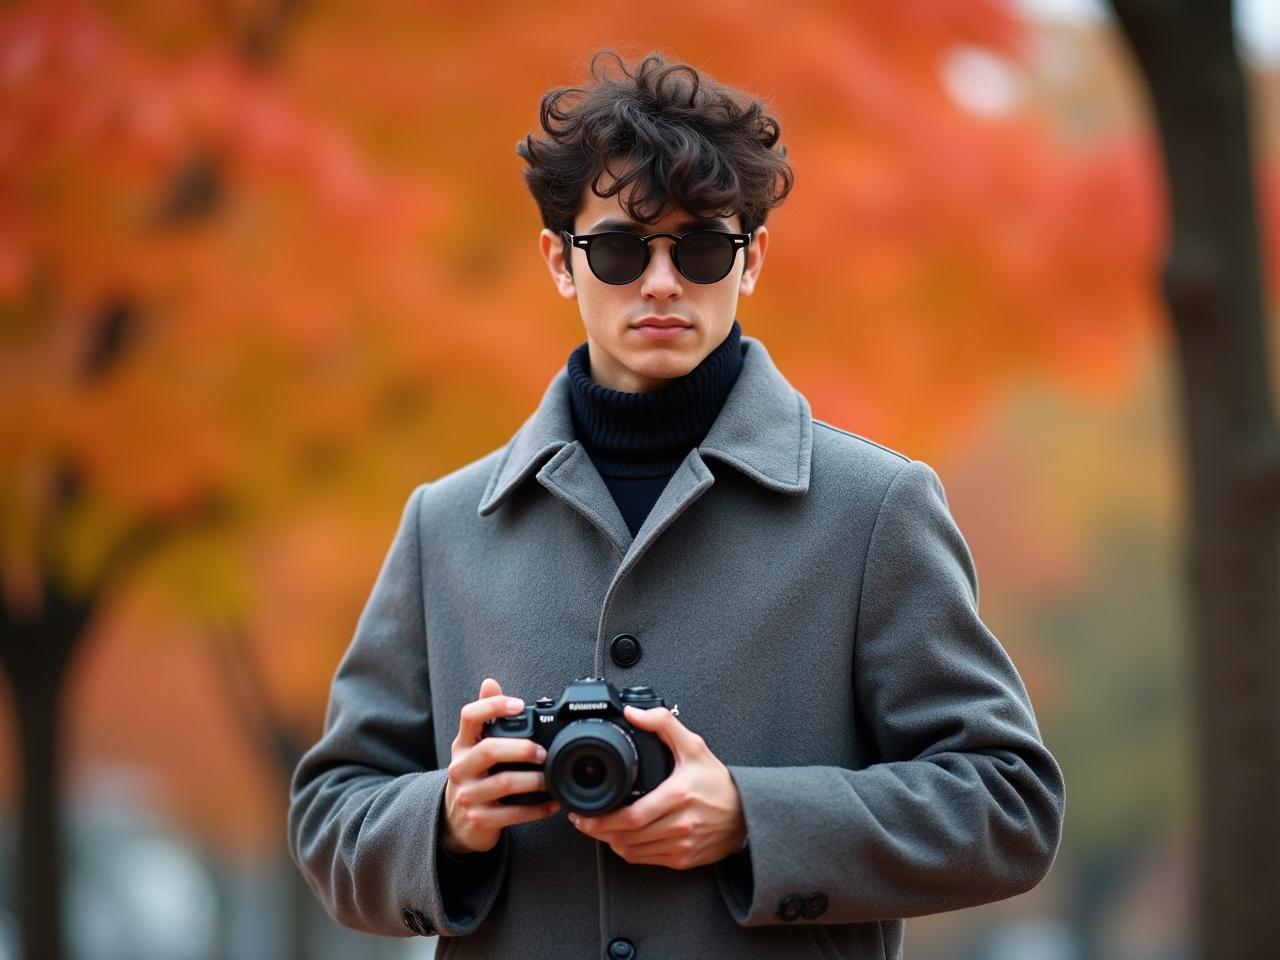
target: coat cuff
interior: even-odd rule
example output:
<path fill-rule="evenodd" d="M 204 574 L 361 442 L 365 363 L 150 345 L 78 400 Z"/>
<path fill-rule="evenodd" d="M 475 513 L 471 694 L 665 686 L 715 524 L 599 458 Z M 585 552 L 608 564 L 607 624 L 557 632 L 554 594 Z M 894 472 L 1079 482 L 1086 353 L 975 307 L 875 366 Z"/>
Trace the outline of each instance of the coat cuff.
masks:
<path fill-rule="evenodd" d="M 812 855 L 822 856 L 823 840 L 819 830 L 804 827 L 806 820 L 811 826 L 826 818 L 814 815 L 830 811 L 830 805 L 820 802 L 813 811 L 797 811 L 797 799 L 804 791 L 795 789 L 795 775 L 806 772 L 806 768 L 774 768 L 728 766 L 739 793 L 749 841 L 742 850 L 715 864 L 715 873 L 722 897 L 735 921 L 744 927 L 789 922 L 832 922 L 824 913 L 833 891 L 820 889 L 814 885 L 815 870 L 809 859 Z"/>
<path fill-rule="evenodd" d="M 474 932 L 491 910 L 507 874 L 508 846 L 505 834 L 494 851 L 487 879 L 479 882 L 469 866 L 458 872 L 448 861 L 438 857 L 440 817 L 448 771 L 432 770 L 328 786 L 333 795 L 294 805 L 300 811 L 293 831 L 299 838 L 295 855 L 310 883 L 336 921 L 353 929 L 384 935 L 460 936 Z"/>
<path fill-rule="evenodd" d="M 506 832 L 501 835 L 498 843 L 490 850 L 478 853 L 454 854 L 448 851 L 441 841 L 445 807 L 441 801 L 437 827 L 436 852 L 436 870 L 443 911 L 453 929 L 472 928 L 472 921 L 486 915 L 500 887 L 506 864 L 507 850 Z"/>
<path fill-rule="evenodd" d="M 424 935 L 461 936 L 475 931 L 488 914 L 501 889 L 506 874 L 509 851 L 508 840 L 505 831 L 493 850 L 480 854 L 457 856 L 448 853 L 440 842 L 447 769 L 423 773 L 422 778 L 429 792 L 422 798 L 424 811 L 430 811 L 427 832 L 420 847 L 432 858 L 431 883 L 424 915 L 416 917 Z M 406 904 L 404 922 L 411 928 L 408 917 L 416 908 Z"/>
<path fill-rule="evenodd" d="M 1054 786 L 1061 783 L 1051 759 L 1040 771 L 1008 751 L 993 754 L 952 755 L 938 763 L 927 761 L 878 765 L 859 771 L 823 766 L 773 768 L 729 766 L 739 793 L 750 840 L 748 849 L 723 860 L 715 868 L 722 896 L 734 920 L 742 926 L 799 923 L 843 924 L 901 918 L 971 906 L 1025 892 L 1044 876 L 1056 850 L 1060 812 Z"/>

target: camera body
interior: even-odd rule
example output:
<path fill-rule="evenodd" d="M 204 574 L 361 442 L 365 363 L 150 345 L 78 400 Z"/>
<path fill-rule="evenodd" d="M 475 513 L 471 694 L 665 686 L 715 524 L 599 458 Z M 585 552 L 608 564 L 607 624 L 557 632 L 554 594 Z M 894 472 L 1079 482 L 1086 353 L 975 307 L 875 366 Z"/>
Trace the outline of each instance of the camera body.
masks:
<path fill-rule="evenodd" d="M 532 739 L 548 750 L 544 763 L 498 763 L 491 768 L 491 774 L 505 770 L 543 770 L 548 790 L 503 797 L 501 803 L 538 804 L 554 798 L 564 810 L 589 815 L 599 815 L 631 803 L 666 779 L 673 769 L 673 755 L 657 735 L 632 727 L 622 712 L 626 704 L 642 709 L 667 706 L 648 686 L 627 686 L 620 695 L 611 683 L 601 678 L 582 678 L 568 685 L 559 699 L 541 698 L 518 714 L 486 722 L 481 736 Z"/>

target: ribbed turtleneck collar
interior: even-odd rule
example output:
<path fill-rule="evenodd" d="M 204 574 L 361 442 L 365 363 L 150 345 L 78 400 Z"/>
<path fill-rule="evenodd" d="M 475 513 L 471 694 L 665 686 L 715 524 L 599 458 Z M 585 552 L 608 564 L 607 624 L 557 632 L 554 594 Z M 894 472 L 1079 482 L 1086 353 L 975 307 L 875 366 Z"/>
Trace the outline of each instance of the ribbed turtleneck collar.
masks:
<path fill-rule="evenodd" d="M 726 339 L 689 373 L 656 390 L 642 393 L 621 392 L 600 385 L 591 380 L 588 346 L 585 342 L 570 355 L 567 367 L 575 432 L 594 460 L 627 465 L 682 459 L 689 450 L 701 442 L 714 422 L 742 368 L 741 329 L 736 319 Z"/>

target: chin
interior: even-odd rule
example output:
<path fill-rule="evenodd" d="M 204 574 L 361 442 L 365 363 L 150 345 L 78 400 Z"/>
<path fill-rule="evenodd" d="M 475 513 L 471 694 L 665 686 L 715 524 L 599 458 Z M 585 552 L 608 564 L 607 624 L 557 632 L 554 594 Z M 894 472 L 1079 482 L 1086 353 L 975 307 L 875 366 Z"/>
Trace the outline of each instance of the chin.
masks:
<path fill-rule="evenodd" d="M 636 358 L 634 363 L 628 364 L 629 369 L 638 376 L 650 379 L 662 379 L 669 380 L 678 378 L 687 374 L 697 367 L 702 358 L 685 352 L 664 351 L 664 355 Z"/>

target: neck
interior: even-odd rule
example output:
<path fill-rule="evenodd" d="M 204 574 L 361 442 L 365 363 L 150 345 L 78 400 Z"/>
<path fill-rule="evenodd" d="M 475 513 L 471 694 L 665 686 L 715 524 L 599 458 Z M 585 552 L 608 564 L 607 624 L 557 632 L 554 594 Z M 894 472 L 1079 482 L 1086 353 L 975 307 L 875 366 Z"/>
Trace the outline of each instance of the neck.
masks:
<path fill-rule="evenodd" d="M 586 343 L 572 353 L 568 366 L 571 388 L 572 410 L 577 436 L 594 456 L 627 460 L 679 458 L 700 442 L 714 421 L 742 367 L 740 326 L 735 322 L 725 340 L 687 375 L 663 382 L 660 388 L 645 392 L 616 390 L 597 382 Z"/>

